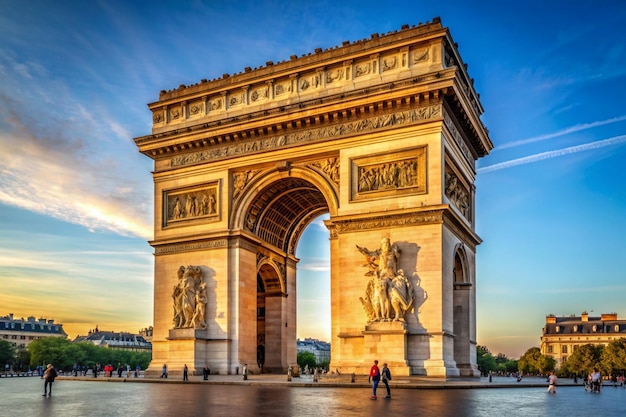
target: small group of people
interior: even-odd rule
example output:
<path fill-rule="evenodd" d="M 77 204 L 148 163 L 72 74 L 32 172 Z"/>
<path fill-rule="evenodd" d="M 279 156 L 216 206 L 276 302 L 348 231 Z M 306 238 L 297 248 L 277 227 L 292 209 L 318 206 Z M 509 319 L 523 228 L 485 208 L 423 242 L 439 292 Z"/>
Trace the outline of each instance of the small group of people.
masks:
<path fill-rule="evenodd" d="M 594 368 L 593 372 L 588 375 L 585 380 L 585 390 L 597 393 L 601 392 L 602 386 L 602 378 L 601 374 L 597 368 Z"/>
<path fill-rule="evenodd" d="M 377 397 L 377 389 L 380 381 L 382 380 L 385 385 L 387 394 L 384 398 L 387 399 L 391 399 L 391 394 L 389 382 L 392 378 L 390 370 L 387 365 L 387 363 L 383 363 L 382 370 L 378 366 L 378 360 L 374 360 L 374 363 L 370 369 L 369 380 L 372 384 L 372 394 L 371 399 L 376 401 Z"/>

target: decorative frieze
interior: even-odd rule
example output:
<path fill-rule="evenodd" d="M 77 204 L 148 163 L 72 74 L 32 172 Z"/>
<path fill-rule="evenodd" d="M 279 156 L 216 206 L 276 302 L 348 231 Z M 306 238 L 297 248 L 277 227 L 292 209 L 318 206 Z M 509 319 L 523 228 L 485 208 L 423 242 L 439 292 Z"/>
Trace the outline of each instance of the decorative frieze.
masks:
<path fill-rule="evenodd" d="M 434 224 L 443 222 L 443 210 L 427 210 L 425 211 L 371 217 L 366 219 L 359 218 L 346 220 L 331 220 L 327 222 L 330 232 L 332 237 L 342 233 L 348 233 L 358 231 L 366 231 L 376 229 L 410 226 L 418 224 Z"/>
<path fill-rule="evenodd" d="M 274 150 L 283 147 L 310 142 L 314 142 L 347 135 L 352 135 L 420 123 L 429 120 L 442 117 L 442 104 L 438 103 L 432 105 L 420 107 L 413 109 L 388 113 L 383 115 L 360 119 L 345 123 L 337 123 L 327 126 L 305 130 L 300 130 L 293 133 L 272 136 L 263 139 L 251 140 L 237 144 L 217 146 L 207 150 L 185 154 L 173 157 L 170 163 L 172 167 L 180 167 L 208 161 L 212 161 L 264 151 Z"/>
<path fill-rule="evenodd" d="M 155 246 L 155 255 L 161 255 L 201 250 L 214 249 L 219 249 L 228 247 L 228 240 L 224 238 L 221 239 L 207 240 L 196 242 L 177 243 Z"/>

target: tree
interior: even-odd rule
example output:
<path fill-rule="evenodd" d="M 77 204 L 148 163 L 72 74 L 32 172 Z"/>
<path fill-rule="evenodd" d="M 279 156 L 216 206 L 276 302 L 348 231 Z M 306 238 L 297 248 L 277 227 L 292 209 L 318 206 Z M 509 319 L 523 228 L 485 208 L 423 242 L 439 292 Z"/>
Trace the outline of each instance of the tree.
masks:
<path fill-rule="evenodd" d="M 316 366 L 316 358 L 314 354 L 310 352 L 299 352 L 297 355 L 297 362 L 300 368 L 304 368 L 307 364 L 308 365 L 310 370 Z"/>
<path fill-rule="evenodd" d="M 0 340 L 0 370 L 3 371 L 6 364 L 12 365 L 14 363 L 15 353 L 15 346 L 11 343 L 5 340 Z"/>
<path fill-rule="evenodd" d="M 532 373 L 548 373 L 554 369 L 556 365 L 555 359 L 550 356 L 543 355 L 538 347 L 534 347 L 527 350 L 525 354 L 519 359 L 518 364 L 519 370 L 525 374 Z"/>
<path fill-rule="evenodd" d="M 601 362 L 604 370 L 608 374 L 620 373 L 626 371 L 626 338 L 623 338 L 611 341 L 603 350 L 601 357 Z"/>
<path fill-rule="evenodd" d="M 477 365 L 479 370 L 481 374 L 485 375 L 489 374 L 489 372 L 497 370 L 497 365 L 496 360 L 486 346 L 477 345 L 476 351 L 477 353 Z"/>
<path fill-rule="evenodd" d="M 601 363 L 601 357 L 605 346 L 601 345 L 586 344 L 577 347 L 574 351 L 561 366 L 560 373 L 583 375 L 589 375 L 596 367 L 605 372 L 605 370 Z"/>

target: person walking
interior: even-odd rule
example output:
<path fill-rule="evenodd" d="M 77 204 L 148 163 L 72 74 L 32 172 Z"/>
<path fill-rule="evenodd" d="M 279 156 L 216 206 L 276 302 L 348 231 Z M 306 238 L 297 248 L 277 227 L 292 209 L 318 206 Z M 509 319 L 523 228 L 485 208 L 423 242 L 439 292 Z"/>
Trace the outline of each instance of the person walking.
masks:
<path fill-rule="evenodd" d="M 162 368 L 162 374 L 160 378 L 167 378 L 167 366 L 165 363 Z"/>
<path fill-rule="evenodd" d="M 183 374 L 183 381 L 188 381 L 188 368 L 186 364 L 184 365 Z"/>
<path fill-rule="evenodd" d="M 555 371 L 552 371 L 548 379 L 549 383 L 548 389 L 548 393 L 551 393 L 556 394 L 556 387 L 558 378 L 557 377 L 554 372 Z"/>
<path fill-rule="evenodd" d="M 57 376 L 57 373 L 52 364 L 48 364 L 43 376 L 44 380 L 44 392 L 43 396 L 51 396 L 52 390 L 52 385 L 54 381 Z"/>
<path fill-rule="evenodd" d="M 378 385 L 380 380 L 380 370 L 378 366 L 378 360 L 374 360 L 374 363 L 371 368 L 370 371 L 369 377 L 372 383 L 372 394 L 371 398 L 372 400 L 376 400 L 377 398 L 376 394 Z"/>
<path fill-rule="evenodd" d="M 383 366 L 381 373 L 383 383 L 385 384 L 387 394 L 384 399 L 391 399 L 390 387 L 389 382 L 392 378 L 390 371 L 390 370 L 387 365 L 387 363 L 384 363 Z"/>

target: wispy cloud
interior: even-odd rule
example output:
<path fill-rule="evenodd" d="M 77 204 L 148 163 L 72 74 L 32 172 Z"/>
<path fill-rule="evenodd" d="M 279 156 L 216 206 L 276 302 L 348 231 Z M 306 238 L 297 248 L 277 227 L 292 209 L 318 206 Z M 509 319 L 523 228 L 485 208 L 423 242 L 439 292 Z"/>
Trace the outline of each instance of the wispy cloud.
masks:
<path fill-rule="evenodd" d="M 152 203 L 150 178 L 147 166 L 142 176 L 134 162 L 138 154 L 124 127 L 110 119 L 105 112 L 99 112 L 95 106 L 87 106 L 70 94 L 63 84 L 45 78 L 29 81 L 27 90 L 21 95 L 16 93 L 16 86 L 28 77 L 24 71 L 17 71 L 20 65 L 12 64 L 13 70 L 5 64 L 3 72 L 11 78 L 0 90 L 0 106 L 3 110 L 0 114 L 0 202 L 85 227 L 89 230 L 107 230 L 121 235 L 152 238 Z M 44 113 L 40 114 L 32 110 L 39 107 L 44 107 Z M 59 107 L 59 100 L 65 104 Z"/>
<path fill-rule="evenodd" d="M 626 120 L 626 114 L 621 116 L 605 120 L 582 124 L 580 124 L 552 133 L 533 137 L 516 141 L 510 142 L 494 148 L 494 151 L 506 149 L 521 146 L 528 144 L 542 141 L 556 137 L 602 126 L 615 123 L 621 122 Z"/>
<path fill-rule="evenodd" d="M 484 167 L 477 169 L 477 174 L 486 173 L 500 170 L 516 166 L 528 164 L 544 160 L 563 156 L 579 152 L 587 151 L 620 144 L 626 143 L 626 135 L 623 135 L 607 139 L 596 141 L 589 143 L 546 152 L 539 153 L 532 155 L 503 162 Z"/>

